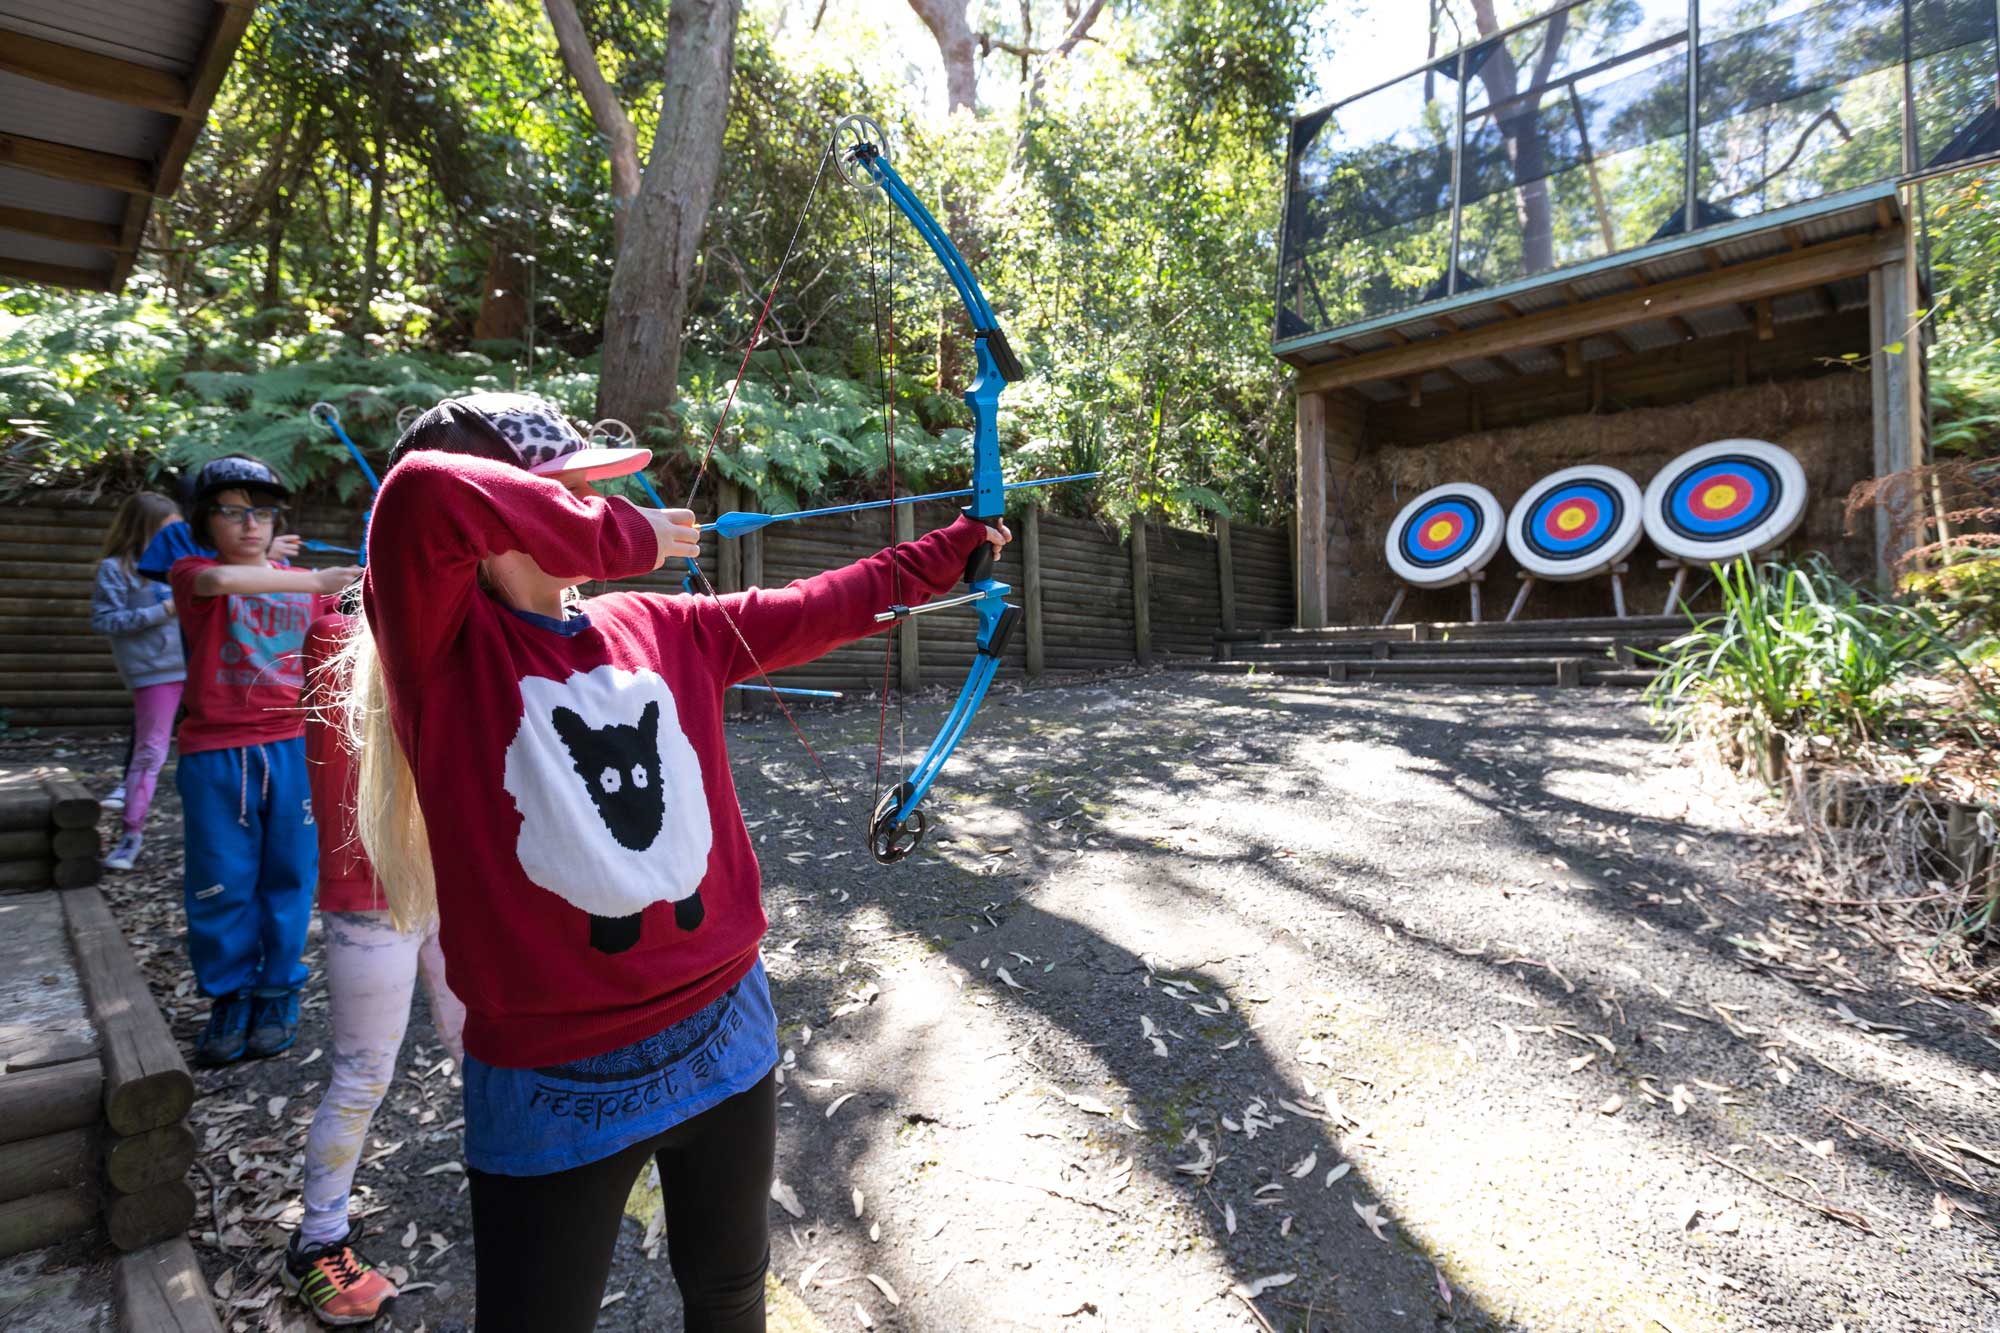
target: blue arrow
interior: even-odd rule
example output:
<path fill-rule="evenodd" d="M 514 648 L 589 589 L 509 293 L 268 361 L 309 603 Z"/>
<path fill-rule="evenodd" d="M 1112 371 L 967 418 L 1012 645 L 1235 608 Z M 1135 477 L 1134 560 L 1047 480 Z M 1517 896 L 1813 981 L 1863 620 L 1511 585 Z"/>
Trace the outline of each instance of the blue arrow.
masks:
<path fill-rule="evenodd" d="M 725 539 L 736 538 L 774 523 L 794 521 L 809 518 L 859 512 L 915 503 L 963 497 L 976 494 L 972 487 L 956 490 L 777 514 L 733 511 L 721 515 L 713 522 L 700 525 L 702 532 L 713 531 Z M 1003 490 L 1013 491 L 1099 478 L 1101 471 L 1007 484 Z"/>

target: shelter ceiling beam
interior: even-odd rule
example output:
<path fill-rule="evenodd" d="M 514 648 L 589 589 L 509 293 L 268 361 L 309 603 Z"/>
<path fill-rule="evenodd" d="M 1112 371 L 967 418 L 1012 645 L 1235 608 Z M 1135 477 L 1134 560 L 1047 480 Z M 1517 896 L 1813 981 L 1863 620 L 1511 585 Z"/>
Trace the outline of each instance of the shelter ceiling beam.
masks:
<path fill-rule="evenodd" d="M 1301 391 L 1323 392 L 1362 383 L 1400 378 L 1446 363 L 1495 356 L 1532 347 L 1550 347 L 1649 320 L 1668 319 L 1782 294 L 1865 273 L 1902 255 L 1903 238 L 1898 230 L 1847 238 L 1657 284 L 1474 329 L 1451 336 L 1426 339 L 1304 369 L 1297 380 Z"/>
<path fill-rule="evenodd" d="M 0 229 L 57 241 L 117 250 L 121 243 L 121 228 L 113 224 L 7 205 L 0 205 Z"/>
<path fill-rule="evenodd" d="M 113 290 L 109 272 L 0 256 L 0 276 L 19 279 L 38 284 L 97 291 Z"/>
<path fill-rule="evenodd" d="M 95 97 L 179 117 L 186 115 L 189 108 L 189 89 L 183 80 L 169 72 L 17 32 L 7 32 L 0 46 L 0 71 Z"/>
<path fill-rule="evenodd" d="M 149 199 L 157 189 L 157 174 L 152 162 L 16 134 L 0 133 L 0 164 L 54 178 L 104 187 Z"/>

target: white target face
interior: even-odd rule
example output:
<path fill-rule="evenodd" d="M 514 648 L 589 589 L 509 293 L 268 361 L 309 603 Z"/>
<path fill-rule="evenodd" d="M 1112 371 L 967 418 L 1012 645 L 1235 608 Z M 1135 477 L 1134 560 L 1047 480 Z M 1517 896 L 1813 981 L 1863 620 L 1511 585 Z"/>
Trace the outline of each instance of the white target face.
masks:
<path fill-rule="evenodd" d="M 1602 574 L 1631 554 L 1643 535 L 1642 494 L 1636 482 L 1621 470 L 1601 465 L 1580 465 L 1559 471 L 1537 483 L 1515 504 L 1507 524 L 1507 545 L 1521 568 L 1541 579 L 1556 581 L 1580 580 Z"/>
<path fill-rule="evenodd" d="M 1422 493 L 1402 509 L 1388 531 L 1384 549 L 1390 567 L 1402 579 L 1417 586 L 1441 586 L 1461 582 L 1488 563 L 1504 541 L 1505 513 L 1496 498 L 1487 489 L 1472 483 L 1448 483 Z"/>
<path fill-rule="evenodd" d="M 1768 442 L 1746 439 L 1728 439 L 1696 447 L 1679 456 L 1651 480 L 1642 499 L 1646 533 L 1664 554 L 1691 562 L 1723 561 L 1772 548 L 1792 534 L 1805 517 L 1808 485 L 1801 465 L 1787 450 Z"/>

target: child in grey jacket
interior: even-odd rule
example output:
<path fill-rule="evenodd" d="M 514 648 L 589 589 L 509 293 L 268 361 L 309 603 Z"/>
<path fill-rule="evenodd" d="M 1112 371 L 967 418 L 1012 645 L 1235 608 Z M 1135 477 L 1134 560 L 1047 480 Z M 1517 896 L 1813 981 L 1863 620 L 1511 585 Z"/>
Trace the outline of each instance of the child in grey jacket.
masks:
<path fill-rule="evenodd" d="M 133 562 L 161 528 L 181 519 L 175 504 L 164 496 L 144 491 L 130 496 L 118 510 L 104 545 L 92 602 L 92 628 L 110 637 L 116 667 L 134 699 L 134 738 L 124 782 L 123 836 L 103 864 L 110 870 L 131 870 L 143 845 L 143 827 L 157 781 L 165 762 L 186 673 L 181 637 L 168 589 L 138 573 Z"/>

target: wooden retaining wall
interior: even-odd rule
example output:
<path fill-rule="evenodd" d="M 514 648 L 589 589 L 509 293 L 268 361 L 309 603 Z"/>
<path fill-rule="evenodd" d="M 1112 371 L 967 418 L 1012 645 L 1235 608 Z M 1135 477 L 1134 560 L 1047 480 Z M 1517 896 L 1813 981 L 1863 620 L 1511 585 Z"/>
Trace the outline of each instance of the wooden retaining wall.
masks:
<path fill-rule="evenodd" d="M 1148 523 L 1135 541 L 1106 523 L 1024 508 L 1008 515 L 1015 537 L 996 570 L 1026 614 L 1006 653 L 1001 675 L 1014 678 L 1115 668 L 1165 657 L 1211 655 L 1215 633 L 1287 626 L 1294 623 L 1290 544 L 1286 531 L 1218 521 L 1206 533 Z M 90 600 L 100 547 L 113 506 L 40 503 L 0 508 L 0 721 L 76 734 L 115 734 L 129 727 L 130 706 L 104 639 L 89 628 Z M 770 526 L 739 541 L 703 543 L 703 568 L 718 591 L 778 585 L 865 557 L 899 536 L 906 540 L 950 522 L 957 511 L 944 503 Z M 891 632 L 898 646 L 890 665 L 891 684 L 904 690 L 962 682 L 973 658 L 973 612 L 921 616 Z M 883 680 L 884 639 L 876 635 L 773 677 L 777 684 L 869 695 Z M 292 528 L 307 537 L 353 547 L 362 535 L 358 509 L 314 501 L 295 510 Z M 679 592 L 683 572 L 669 569 L 622 585 Z M 755 507 L 726 483 L 717 490 L 717 509 Z M 307 553 L 307 563 L 324 566 L 346 557 Z"/>
<path fill-rule="evenodd" d="M 0 1083 L 0 1258 L 102 1227 L 115 1247 L 128 1252 L 181 1236 L 195 1216 L 196 1200 L 186 1180 L 197 1146 L 186 1119 L 195 1095 L 191 1074 L 104 899 L 95 887 L 61 888 L 17 874 L 18 890 L 0 896 Z M 59 828 L 59 821 L 84 819 L 94 838 L 98 807 L 65 770 L 0 770 L 0 821 L 10 826 Z M 0 861 L 0 867 L 35 867 L 30 860 Z"/>

